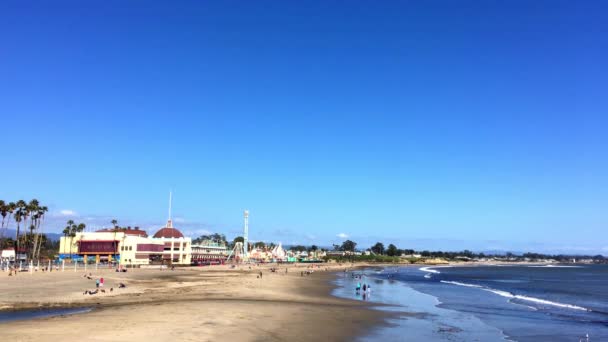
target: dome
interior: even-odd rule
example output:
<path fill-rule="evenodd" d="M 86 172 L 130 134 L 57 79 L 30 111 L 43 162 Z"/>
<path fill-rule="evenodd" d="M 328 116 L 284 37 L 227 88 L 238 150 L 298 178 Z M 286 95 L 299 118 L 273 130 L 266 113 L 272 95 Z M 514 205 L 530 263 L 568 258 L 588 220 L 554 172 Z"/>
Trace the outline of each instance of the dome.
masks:
<path fill-rule="evenodd" d="M 174 228 L 164 227 L 159 230 L 155 233 L 153 237 L 156 238 L 181 238 L 185 237 L 183 235 L 178 229 Z"/>

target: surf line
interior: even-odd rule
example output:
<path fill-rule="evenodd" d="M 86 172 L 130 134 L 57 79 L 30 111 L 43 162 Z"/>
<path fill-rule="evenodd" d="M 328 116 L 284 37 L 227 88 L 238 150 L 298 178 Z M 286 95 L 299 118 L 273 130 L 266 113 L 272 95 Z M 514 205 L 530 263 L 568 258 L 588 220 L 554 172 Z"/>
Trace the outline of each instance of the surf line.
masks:
<path fill-rule="evenodd" d="M 511 299 L 516 299 L 541 304 L 554 306 L 571 309 L 586 311 L 590 312 L 593 310 L 575 305 L 561 303 L 523 295 L 519 295 L 508 292 L 485 287 L 480 285 L 470 284 L 457 282 L 453 281 L 448 281 L 442 280 L 439 282 L 455 285 L 474 288 L 478 288 L 485 291 L 491 292 L 500 296 Z"/>
<path fill-rule="evenodd" d="M 421 271 L 431 273 L 438 274 L 442 273 L 441 272 L 430 267 L 423 267 L 418 269 Z"/>

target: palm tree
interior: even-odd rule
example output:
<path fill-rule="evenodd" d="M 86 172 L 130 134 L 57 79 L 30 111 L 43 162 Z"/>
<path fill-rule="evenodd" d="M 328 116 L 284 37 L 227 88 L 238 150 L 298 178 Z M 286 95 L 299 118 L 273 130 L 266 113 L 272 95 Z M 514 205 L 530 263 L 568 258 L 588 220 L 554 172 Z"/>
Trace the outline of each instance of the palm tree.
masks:
<path fill-rule="evenodd" d="M 20 243 L 19 239 L 20 231 L 20 225 L 21 221 L 26 222 L 28 217 L 27 206 L 26 202 L 22 200 L 18 200 L 16 204 L 16 209 L 15 213 L 14 218 L 17 223 L 16 238 L 16 250 L 15 255 L 16 253 L 16 260 L 18 256 L 20 249 Z"/>
<path fill-rule="evenodd" d="M 64 245 L 64 255 L 65 253 L 65 247 L 67 244 L 67 238 L 70 234 L 70 226 L 71 226 L 70 222 L 71 220 L 66 224 L 68 224 L 63 230 L 62 232 L 64 235 L 65 240 Z"/>
<path fill-rule="evenodd" d="M 114 218 L 111 222 L 114 227 L 113 232 L 114 232 L 113 245 L 114 250 L 113 257 L 114 261 L 116 258 L 116 248 L 117 250 L 116 241 L 116 235 L 118 228 L 119 230 L 118 221 L 115 219 Z"/>
<path fill-rule="evenodd" d="M 76 235 L 76 233 L 80 233 L 83 232 L 86 227 L 87 226 L 83 223 L 81 223 L 77 225 L 74 224 L 73 227 L 72 225 L 73 229 L 72 237 Z M 85 261 L 86 263 L 86 260 Z"/>
<path fill-rule="evenodd" d="M 42 225 L 44 222 L 44 220 L 48 211 L 48 207 L 46 206 L 42 206 L 40 210 L 41 212 L 41 220 L 39 224 L 40 231 L 40 235 L 42 232 Z M 37 256 L 39 257 L 40 251 L 42 244 L 42 240 L 40 240 L 38 246 L 37 252 Z"/>
<path fill-rule="evenodd" d="M 38 219 L 39 201 L 36 199 L 32 199 L 26 206 L 26 212 L 27 214 L 24 221 L 24 224 L 27 225 L 27 221 L 28 215 L 30 220 L 28 227 L 30 231 L 29 236 L 26 232 L 24 242 L 28 257 L 28 259 L 33 260 L 34 232 L 37 229 L 36 224 Z"/>
<path fill-rule="evenodd" d="M 7 212 L 7 205 L 4 200 L 0 200 L 0 214 L 2 217 L 2 224 L 1 228 L 5 227 L 4 226 L 5 216 L 6 218 Z"/>
<path fill-rule="evenodd" d="M 0 227 L 0 239 L 4 238 L 3 237 L 4 231 L 4 227 L 5 219 L 8 213 L 8 205 L 2 200 L 0 200 L 0 214 L 2 217 L 2 223 Z"/>
<path fill-rule="evenodd" d="M 10 220 L 11 216 L 15 210 L 16 209 L 16 205 L 14 202 L 10 202 L 4 207 L 4 211 L 2 211 L 3 223 L 3 228 L 4 226 L 4 217 L 8 215 L 8 219 L 6 221 L 6 228 L 7 230 L 10 222 Z M 4 234 L 4 230 L 0 230 L 0 238 L 2 238 Z"/>
<path fill-rule="evenodd" d="M 64 228 L 64 233 L 65 233 L 67 229 L 68 236 L 70 237 L 70 256 L 72 259 L 72 250 L 73 238 L 77 236 L 75 235 L 78 233 L 83 232 L 86 227 L 87 226 L 83 223 L 77 224 L 72 220 L 67 221 L 68 225 L 65 230 Z"/>
<path fill-rule="evenodd" d="M 46 212 L 48 212 L 48 208 L 45 206 L 39 206 L 36 214 L 37 218 L 36 223 L 36 227 L 37 233 L 35 237 L 34 243 L 33 254 L 35 259 L 39 259 L 40 250 L 42 245 L 42 241 L 41 236 L 42 232 L 41 228 Z"/>
<path fill-rule="evenodd" d="M 28 210 L 30 213 L 30 226 L 29 224 L 30 234 L 29 239 L 26 239 L 26 241 L 29 246 L 28 250 L 29 250 L 28 256 L 33 260 L 34 233 L 36 229 L 36 224 L 38 219 L 38 215 L 39 203 L 35 198 L 28 203 Z"/>
<path fill-rule="evenodd" d="M 75 235 L 74 226 L 75 228 L 75 222 L 72 220 L 68 220 L 67 223 L 67 225 L 63 232 L 66 234 L 66 237 L 70 237 L 70 242 L 69 246 L 70 250 L 70 259 L 72 259 L 72 240 Z"/>
<path fill-rule="evenodd" d="M 80 223 L 80 225 L 79 223 L 76 229 L 77 232 L 83 232 L 85 230 L 86 226 L 84 223 Z"/>

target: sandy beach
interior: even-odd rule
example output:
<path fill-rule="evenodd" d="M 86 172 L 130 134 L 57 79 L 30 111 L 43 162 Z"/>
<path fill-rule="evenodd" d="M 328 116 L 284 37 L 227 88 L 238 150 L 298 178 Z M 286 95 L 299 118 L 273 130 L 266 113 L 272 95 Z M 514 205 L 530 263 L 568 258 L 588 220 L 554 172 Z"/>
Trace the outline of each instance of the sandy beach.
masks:
<path fill-rule="evenodd" d="M 345 268 L 337 266 L 315 268 L 313 274 L 301 276 L 301 272 L 307 270 L 306 266 L 288 266 L 287 274 L 284 266 L 279 266 L 276 273 L 270 272 L 271 265 L 234 268 L 219 266 L 191 268 L 177 268 L 173 271 L 153 269 L 136 269 L 123 274 L 108 270 L 88 270 L 94 279 L 86 279 L 84 270 L 46 273 L 23 273 L 9 278 L 6 273 L 0 275 L 0 307 L 5 310 L 51 307 L 93 307 L 89 313 L 1 323 L 3 341 L 80 341 L 84 339 L 96 341 L 159 341 L 171 339 L 183 341 L 209 341 L 224 338 L 250 341 L 275 340 L 308 341 L 320 338 L 333 341 L 348 340 L 365 333 L 372 326 L 383 324 L 386 314 L 369 308 L 367 303 L 330 296 L 334 274 Z M 95 290 L 95 279 L 104 276 L 106 292 L 94 295 L 82 294 L 86 290 Z M 126 288 L 118 288 L 118 283 L 125 283 Z"/>

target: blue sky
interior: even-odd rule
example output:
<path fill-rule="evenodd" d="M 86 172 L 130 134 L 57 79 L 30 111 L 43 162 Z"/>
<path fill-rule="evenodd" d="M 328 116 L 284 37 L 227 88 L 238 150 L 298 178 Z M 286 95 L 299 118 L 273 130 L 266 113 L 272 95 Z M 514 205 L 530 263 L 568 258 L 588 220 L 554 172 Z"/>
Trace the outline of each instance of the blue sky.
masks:
<path fill-rule="evenodd" d="M 549 250 L 608 253 L 608 96 L 608 38 L 607 5 L 600 1 L 405 1 L 209 2 L 129 1 L 28 3 L 9 1 L 0 3 L 0 135 L 2 143 L 0 199 L 37 198 L 53 209 L 46 230 L 59 232 L 68 217 L 88 222 L 92 228 L 106 224 L 113 218 L 154 231 L 166 221 L 168 190 L 174 189 L 174 213 L 181 229 L 194 235 L 210 230 L 233 236 L 241 229 L 242 209 L 251 210 L 251 239 L 326 245 L 339 242 L 345 235 L 365 246 L 379 240 L 405 248 Z"/>

